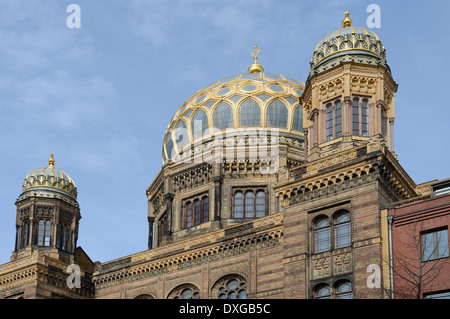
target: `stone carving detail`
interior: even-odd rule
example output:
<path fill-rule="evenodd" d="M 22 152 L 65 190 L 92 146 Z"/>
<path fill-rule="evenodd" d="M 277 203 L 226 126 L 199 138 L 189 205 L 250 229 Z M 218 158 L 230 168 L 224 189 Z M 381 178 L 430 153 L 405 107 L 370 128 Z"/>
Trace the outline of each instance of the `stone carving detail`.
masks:
<path fill-rule="evenodd" d="M 54 207 L 50 206 L 48 206 L 40 205 L 36 207 L 35 216 L 38 217 L 53 217 L 54 215 Z"/>
<path fill-rule="evenodd" d="M 212 179 L 212 164 L 206 164 L 183 172 L 179 174 L 172 177 L 174 187 L 174 191 L 177 192 L 181 191 L 183 189 L 189 189 L 203 185 L 211 181 Z"/>
<path fill-rule="evenodd" d="M 313 275 L 314 279 L 322 278 L 331 276 L 330 259 L 330 257 L 324 257 L 326 258 L 322 258 L 314 260 L 313 261 L 314 267 L 313 271 Z"/>
<path fill-rule="evenodd" d="M 333 270 L 333 275 L 337 275 L 351 272 L 352 270 L 351 253 L 344 253 L 346 254 L 341 254 L 334 257 Z"/>

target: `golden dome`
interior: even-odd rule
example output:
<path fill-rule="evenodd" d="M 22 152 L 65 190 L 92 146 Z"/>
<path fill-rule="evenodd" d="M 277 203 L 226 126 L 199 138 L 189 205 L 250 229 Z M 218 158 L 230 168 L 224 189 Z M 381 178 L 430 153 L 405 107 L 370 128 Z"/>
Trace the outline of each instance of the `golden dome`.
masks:
<path fill-rule="evenodd" d="M 354 27 L 347 11 L 342 22 L 342 27 L 335 31 L 328 33 L 324 39 L 318 43 L 312 57 L 310 64 L 310 76 L 316 73 L 319 73 L 338 65 L 342 62 L 350 61 L 362 64 L 383 65 L 389 69 L 386 62 L 386 52 L 384 47 L 378 37 L 374 32 L 370 31 L 363 27 Z"/>
<path fill-rule="evenodd" d="M 209 141 L 220 135 L 231 134 L 247 130 L 268 131 L 276 128 L 281 134 L 285 134 L 299 138 L 303 138 L 302 107 L 299 103 L 299 98 L 302 94 L 304 89 L 304 83 L 278 74 L 259 72 L 252 73 L 249 72 L 222 78 L 215 82 L 202 88 L 184 103 L 178 110 L 170 122 L 164 137 L 162 155 L 164 164 L 169 160 L 175 160 L 182 152 L 200 142 Z"/>
<path fill-rule="evenodd" d="M 31 189 L 35 189 L 48 190 L 52 191 L 61 192 L 74 198 L 75 200 L 77 197 L 77 191 L 76 186 L 73 180 L 64 172 L 54 167 L 55 161 L 51 153 L 49 161 L 49 166 L 36 169 L 27 174 L 23 182 L 22 187 L 22 191 L 24 192 Z"/>

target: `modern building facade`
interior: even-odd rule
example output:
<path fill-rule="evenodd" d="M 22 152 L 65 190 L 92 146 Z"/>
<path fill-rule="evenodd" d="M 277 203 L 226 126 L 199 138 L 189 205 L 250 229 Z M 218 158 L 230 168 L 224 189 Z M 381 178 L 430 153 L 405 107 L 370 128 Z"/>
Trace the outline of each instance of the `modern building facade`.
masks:
<path fill-rule="evenodd" d="M 390 249 L 389 270 L 393 279 L 390 287 L 385 287 L 396 298 L 413 298 L 450 299 L 450 281 L 449 240 L 448 231 L 450 224 L 450 179 L 445 179 L 431 184 L 432 193 L 390 205 L 388 209 L 388 221 L 392 248 Z"/>
<path fill-rule="evenodd" d="M 54 162 L 27 175 L 17 205 L 17 233 L 16 246 L 10 262 L 0 266 L 0 298 L 215 298 L 223 299 L 262 298 L 388 298 L 393 295 L 383 287 L 391 287 L 389 226 L 387 215 L 392 204 L 432 193 L 431 183 L 416 185 L 396 159 L 394 144 L 395 96 L 397 86 L 387 62 L 385 49 L 376 34 L 362 27 L 354 27 L 347 11 L 341 28 L 328 34 L 315 48 L 310 64 L 310 73 L 305 83 L 276 73 L 266 73 L 257 60 L 260 50 L 256 46 L 252 54 L 254 60 L 246 72 L 222 78 L 198 91 L 179 108 L 170 122 L 163 139 L 162 156 L 163 166 L 147 190 L 149 231 L 148 250 L 107 262 L 93 263 L 76 243 L 80 216 L 74 182 L 64 173 L 54 168 Z M 72 265 L 78 265 L 79 285 L 71 288 Z"/>

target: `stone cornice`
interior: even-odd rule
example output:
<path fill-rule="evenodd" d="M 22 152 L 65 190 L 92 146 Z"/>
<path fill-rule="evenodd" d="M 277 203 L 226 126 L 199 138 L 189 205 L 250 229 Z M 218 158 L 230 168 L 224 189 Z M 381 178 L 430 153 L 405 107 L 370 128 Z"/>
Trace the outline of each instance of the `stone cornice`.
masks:
<path fill-rule="evenodd" d="M 204 262 L 212 261 L 247 252 L 260 247 L 264 247 L 282 242 L 283 230 L 283 213 L 279 213 L 252 220 L 252 221 L 218 230 L 207 234 L 177 242 L 153 249 L 145 251 L 123 258 L 98 265 L 93 277 L 96 287 L 103 288 L 116 285 L 121 283 L 155 275 L 162 273 L 174 271 L 198 265 Z"/>

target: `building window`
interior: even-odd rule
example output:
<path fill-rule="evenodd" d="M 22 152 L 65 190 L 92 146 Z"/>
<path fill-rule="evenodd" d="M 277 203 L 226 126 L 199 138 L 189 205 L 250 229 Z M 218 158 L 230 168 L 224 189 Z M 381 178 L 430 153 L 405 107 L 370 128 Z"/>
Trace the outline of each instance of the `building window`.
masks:
<path fill-rule="evenodd" d="M 314 253 L 318 253 L 330 250 L 330 228 L 329 219 L 326 217 L 322 217 L 315 222 L 314 227 Z"/>
<path fill-rule="evenodd" d="M 71 250 L 69 246 L 70 242 L 71 232 L 69 226 L 61 223 L 60 222 L 57 226 L 57 230 L 56 245 L 57 248 L 65 251 L 69 251 Z"/>
<path fill-rule="evenodd" d="M 335 289 L 335 298 L 338 299 L 352 299 L 352 286 L 350 282 L 349 281 L 345 281 L 338 284 Z"/>
<path fill-rule="evenodd" d="M 244 192 L 239 190 L 234 193 L 234 218 L 247 218 L 262 217 L 266 215 L 266 196 L 264 190 L 248 190 Z"/>
<path fill-rule="evenodd" d="M 208 196 L 204 196 L 199 198 L 191 199 L 184 204 L 184 228 L 189 228 L 193 226 L 196 226 L 209 220 L 209 203 Z"/>
<path fill-rule="evenodd" d="M 248 100 L 244 101 L 240 107 L 239 112 L 239 122 L 240 126 L 260 126 L 261 124 L 261 109 L 259 105 L 255 100 L 251 99 L 246 99 Z"/>
<path fill-rule="evenodd" d="M 168 295 L 168 299 L 199 299 L 200 297 L 199 289 L 195 286 L 191 284 L 184 284 L 176 288 Z"/>
<path fill-rule="evenodd" d="M 325 108 L 326 112 L 326 139 L 331 140 L 342 136 L 342 105 L 341 100 L 338 99 L 332 103 L 328 103 Z"/>
<path fill-rule="evenodd" d="M 38 226 L 37 243 L 38 246 L 50 246 L 51 230 L 51 221 L 49 220 L 40 219 L 38 222 Z"/>
<path fill-rule="evenodd" d="M 194 140 L 201 137 L 206 134 L 207 134 L 209 129 L 208 120 L 207 114 L 202 110 L 198 110 L 193 117 L 191 121 L 191 123 L 192 135 Z"/>
<path fill-rule="evenodd" d="M 231 106 L 227 103 L 226 102 L 222 102 L 216 107 L 214 111 L 213 116 L 214 127 L 219 130 L 221 130 L 234 127 L 233 110 Z"/>
<path fill-rule="evenodd" d="M 158 242 L 161 243 L 162 239 L 166 236 L 167 224 L 167 218 L 165 213 L 159 218 L 158 227 Z"/>
<path fill-rule="evenodd" d="M 181 150 L 185 145 L 189 143 L 189 138 L 186 124 L 183 120 L 179 121 L 174 131 L 176 145 L 177 145 L 178 150 Z"/>
<path fill-rule="evenodd" d="M 242 191 L 239 191 L 235 193 L 234 198 L 234 217 L 237 218 L 242 218 L 244 217 L 243 213 L 244 201 L 244 196 Z"/>
<path fill-rule="evenodd" d="M 329 285 L 323 284 L 319 285 L 314 291 L 313 295 L 315 299 L 352 299 L 352 285 L 350 281 L 344 280 L 346 281 L 339 281 L 332 289 Z"/>
<path fill-rule="evenodd" d="M 344 211 L 338 214 L 334 219 L 334 249 L 350 246 L 351 240 L 351 233 L 350 216 L 349 212 Z"/>
<path fill-rule="evenodd" d="M 30 224 L 29 220 L 25 220 L 22 225 L 21 238 L 21 242 L 20 247 L 22 248 L 28 246 L 29 240 L 29 234 Z"/>
<path fill-rule="evenodd" d="M 315 299 L 331 299 L 331 290 L 329 286 L 327 285 L 321 285 L 321 286 L 317 288 L 314 295 L 315 295 Z"/>
<path fill-rule="evenodd" d="M 364 98 L 354 97 L 352 103 L 352 134 L 360 136 L 368 136 L 368 99 Z"/>
<path fill-rule="evenodd" d="M 350 212 L 343 210 L 345 211 L 339 211 L 331 221 L 325 216 L 319 217 L 314 223 L 313 229 L 314 231 L 314 253 L 319 253 L 333 249 L 337 249 L 350 246 L 351 244 L 351 225 Z M 331 239 L 331 234 L 335 235 Z"/>
<path fill-rule="evenodd" d="M 238 275 L 227 275 L 219 280 L 214 286 L 213 289 L 215 293 L 213 291 L 213 296 L 219 299 L 247 299 L 247 284 L 245 280 L 242 276 Z"/>
<path fill-rule="evenodd" d="M 448 228 L 442 228 L 433 230 L 424 232 L 421 234 L 422 254 L 422 260 L 425 261 L 449 257 Z"/>
<path fill-rule="evenodd" d="M 303 131 L 303 113 L 302 106 L 300 105 L 294 110 L 293 119 L 293 129 L 299 131 Z"/>
<path fill-rule="evenodd" d="M 267 108 L 267 126 L 278 127 L 287 128 L 288 118 L 288 110 L 286 106 L 281 100 L 277 99 L 276 99 L 269 104 Z"/>
<path fill-rule="evenodd" d="M 442 291 L 440 292 L 435 292 L 426 294 L 425 297 L 427 299 L 450 299 L 450 291 Z"/>

